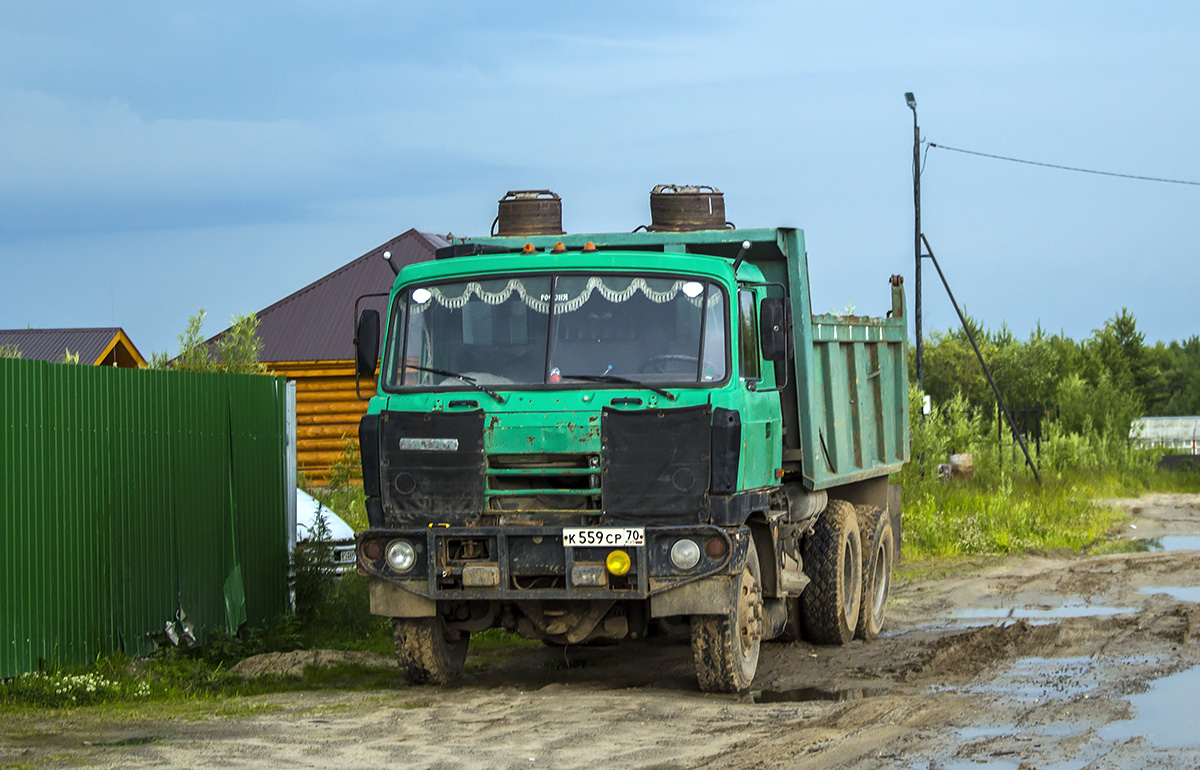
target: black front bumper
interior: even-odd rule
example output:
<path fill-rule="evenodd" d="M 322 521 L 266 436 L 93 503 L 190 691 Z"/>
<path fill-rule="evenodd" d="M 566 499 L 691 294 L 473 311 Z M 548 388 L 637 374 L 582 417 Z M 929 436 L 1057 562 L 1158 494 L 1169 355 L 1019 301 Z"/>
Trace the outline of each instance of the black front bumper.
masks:
<path fill-rule="evenodd" d="M 382 580 L 434 601 L 615 599 L 638 600 L 711 576 L 733 574 L 743 567 L 750 535 L 748 528 L 728 529 L 710 525 L 646 526 L 644 545 L 636 547 L 564 547 L 561 527 L 451 527 L 434 525 L 423 529 L 372 528 L 356 534 L 359 573 Z M 687 570 L 678 569 L 670 559 L 670 550 L 680 538 L 694 539 L 702 550 L 699 564 Z M 412 543 L 417 559 L 410 569 L 400 574 L 386 560 L 387 545 L 398 538 Z M 631 561 L 628 573 L 614 576 L 605 566 L 608 555 L 617 550 L 625 551 Z M 715 538 L 725 545 L 722 553 L 715 558 L 706 553 L 705 544 Z M 378 558 L 367 556 L 378 548 Z"/>

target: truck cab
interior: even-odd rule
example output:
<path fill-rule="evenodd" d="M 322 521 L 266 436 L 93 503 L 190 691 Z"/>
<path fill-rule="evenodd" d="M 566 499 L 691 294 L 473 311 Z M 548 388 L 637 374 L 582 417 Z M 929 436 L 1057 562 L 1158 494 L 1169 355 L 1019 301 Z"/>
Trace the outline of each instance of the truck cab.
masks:
<path fill-rule="evenodd" d="M 814 344 L 791 323 L 798 304 L 809 319 L 802 236 L 797 230 L 498 236 L 460 240 L 432 260 L 401 269 L 389 298 L 379 350 L 380 319 L 367 310 L 360 319 L 357 340 L 361 374 L 374 375 L 378 364 L 376 396 L 359 426 L 369 528 L 357 534 L 358 568 L 369 579 L 372 611 L 394 619 L 397 654 L 404 673 L 415 683 L 445 683 L 461 670 L 470 633 L 496 627 L 557 645 L 640 638 L 654 632 L 657 620 L 687 620 L 701 689 L 744 692 L 752 681 L 761 641 L 790 633 L 803 611 L 799 600 L 811 578 L 804 572 L 804 544 L 831 503 L 820 481 L 858 485 L 858 497 L 881 502 L 877 484 L 896 465 L 896 452 L 850 472 L 806 474 L 805 410 L 796 396 L 821 376 L 809 354 Z M 872 571 L 851 503 L 847 508 L 858 547 L 845 548 L 845 532 L 828 549 L 840 549 L 826 578 L 842 606 L 821 611 L 853 634 L 863 600 L 863 575 Z M 846 429 L 819 432 L 827 460 L 848 443 Z"/>

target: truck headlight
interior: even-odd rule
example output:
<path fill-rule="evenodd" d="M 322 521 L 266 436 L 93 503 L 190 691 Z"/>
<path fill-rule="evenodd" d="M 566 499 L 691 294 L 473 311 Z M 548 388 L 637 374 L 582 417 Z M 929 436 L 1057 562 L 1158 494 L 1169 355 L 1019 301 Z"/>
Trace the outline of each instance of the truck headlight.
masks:
<path fill-rule="evenodd" d="M 416 554 L 412 544 L 404 540 L 393 540 L 386 548 L 386 559 L 389 566 L 394 570 L 401 573 L 409 571 L 415 563 Z"/>
<path fill-rule="evenodd" d="M 675 567 L 684 570 L 690 569 L 695 566 L 699 561 L 701 552 L 698 544 L 692 540 L 686 539 L 679 539 L 672 547 L 670 553 L 670 558 Z"/>

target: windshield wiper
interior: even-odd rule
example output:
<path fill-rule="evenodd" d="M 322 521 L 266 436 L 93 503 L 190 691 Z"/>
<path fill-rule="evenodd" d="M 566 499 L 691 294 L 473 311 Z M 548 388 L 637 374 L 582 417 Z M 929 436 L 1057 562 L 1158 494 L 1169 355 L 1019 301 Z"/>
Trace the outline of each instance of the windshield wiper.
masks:
<path fill-rule="evenodd" d="M 571 379 L 596 382 L 607 382 L 633 385 L 642 388 L 650 390 L 667 398 L 672 401 L 676 399 L 676 396 L 668 391 L 640 381 L 622 376 L 606 374 L 599 375 L 579 374 L 562 374 L 561 377 Z"/>
<path fill-rule="evenodd" d="M 454 378 L 463 382 L 487 394 L 503 404 L 506 400 L 496 392 L 479 383 L 475 378 L 446 370 L 428 367 L 413 365 L 406 365 L 406 368 Z"/>

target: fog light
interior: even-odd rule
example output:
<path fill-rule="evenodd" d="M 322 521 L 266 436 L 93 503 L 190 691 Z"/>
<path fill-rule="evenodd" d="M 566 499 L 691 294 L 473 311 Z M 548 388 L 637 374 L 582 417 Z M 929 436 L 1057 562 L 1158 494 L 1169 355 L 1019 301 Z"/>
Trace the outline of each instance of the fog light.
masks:
<path fill-rule="evenodd" d="M 715 560 L 724 556 L 727 550 L 727 543 L 723 537 L 714 536 L 708 539 L 705 544 L 705 553 L 711 558 Z"/>
<path fill-rule="evenodd" d="M 386 558 L 390 567 L 397 572 L 407 572 L 414 566 L 416 556 L 414 548 L 409 542 L 402 540 L 395 540 L 388 544 L 386 552 Z"/>
<path fill-rule="evenodd" d="M 381 542 L 376 540 L 369 540 L 363 543 L 362 548 L 363 554 L 368 561 L 377 561 L 383 554 L 383 548 Z"/>
<path fill-rule="evenodd" d="M 616 550 L 609 553 L 606 559 L 606 567 L 610 573 L 616 576 L 622 576 L 629 572 L 631 565 L 631 560 L 629 556 L 626 552 L 620 550 Z"/>
<path fill-rule="evenodd" d="M 677 568 L 685 570 L 694 567 L 699 562 L 700 556 L 700 548 L 695 541 L 685 539 L 681 539 L 672 546 L 670 553 L 670 558 L 672 562 Z"/>

